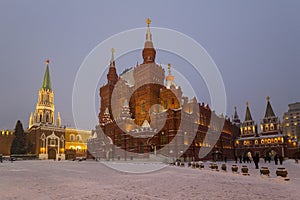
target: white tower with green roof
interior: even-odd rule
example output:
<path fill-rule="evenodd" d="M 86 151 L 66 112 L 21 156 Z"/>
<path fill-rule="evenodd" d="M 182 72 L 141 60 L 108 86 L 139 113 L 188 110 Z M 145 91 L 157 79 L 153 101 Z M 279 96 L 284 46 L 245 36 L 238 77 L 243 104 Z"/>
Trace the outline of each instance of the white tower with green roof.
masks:
<path fill-rule="evenodd" d="M 42 86 L 39 91 L 37 104 L 36 105 L 36 109 L 33 115 L 32 113 L 31 113 L 29 121 L 29 128 L 35 124 L 42 124 L 55 125 L 54 114 L 55 107 L 54 102 L 54 94 L 52 88 L 49 69 L 49 60 L 47 60 L 46 63 L 46 70 L 45 72 L 43 81 Z M 60 118 L 59 116 L 59 121 L 57 125 L 60 125 Z"/>

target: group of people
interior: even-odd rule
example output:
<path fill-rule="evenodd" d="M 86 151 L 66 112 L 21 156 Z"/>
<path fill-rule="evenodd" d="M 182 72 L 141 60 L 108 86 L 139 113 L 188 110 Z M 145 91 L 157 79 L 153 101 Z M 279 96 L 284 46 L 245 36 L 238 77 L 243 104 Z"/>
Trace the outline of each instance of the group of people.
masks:
<path fill-rule="evenodd" d="M 245 154 L 244 156 L 240 155 L 239 158 L 239 160 L 241 164 L 243 160 L 244 164 L 245 163 L 247 162 L 248 163 L 252 161 L 253 160 L 256 169 L 259 169 L 258 165 L 260 158 L 259 154 L 257 153 L 252 157 L 250 156 Z M 275 154 L 274 159 L 275 165 L 278 165 L 278 160 L 281 166 L 283 164 L 283 160 L 284 160 L 282 155 Z M 271 157 L 268 155 L 264 157 L 265 164 L 268 160 L 269 164 L 271 161 Z M 238 159 L 236 156 L 235 159 L 236 164 L 238 160 Z"/>

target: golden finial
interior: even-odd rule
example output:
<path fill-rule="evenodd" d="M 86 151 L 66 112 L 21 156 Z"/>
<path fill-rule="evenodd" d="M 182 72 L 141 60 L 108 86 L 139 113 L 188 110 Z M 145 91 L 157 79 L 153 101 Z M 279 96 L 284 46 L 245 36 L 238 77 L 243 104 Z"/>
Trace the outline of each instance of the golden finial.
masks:
<path fill-rule="evenodd" d="M 48 58 L 46 61 L 47 66 L 50 62 L 50 60 Z"/>
<path fill-rule="evenodd" d="M 268 102 L 270 100 L 270 96 L 268 96 L 266 98 Z"/>
<path fill-rule="evenodd" d="M 115 51 L 115 49 L 113 48 L 111 48 L 111 52 L 114 53 Z"/>
<path fill-rule="evenodd" d="M 151 20 L 148 18 L 147 17 L 146 22 L 148 26 L 149 27 L 151 23 Z"/>
<path fill-rule="evenodd" d="M 247 100 L 246 105 L 247 106 L 249 106 L 249 102 Z"/>
<path fill-rule="evenodd" d="M 168 72 L 170 76 L 171 74 L 171 65 L 172 64 L 168 63 Z"/>

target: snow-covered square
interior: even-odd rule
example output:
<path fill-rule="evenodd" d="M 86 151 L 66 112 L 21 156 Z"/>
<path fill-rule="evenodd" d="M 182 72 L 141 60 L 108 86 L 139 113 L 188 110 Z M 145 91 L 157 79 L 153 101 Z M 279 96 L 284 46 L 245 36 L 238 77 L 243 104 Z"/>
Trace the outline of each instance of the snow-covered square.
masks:
<path fill-rule="evenodd" d="M 108 167 L 101 162 L 91 161 L 55 161 L 51 160 L 39 161 L 17 161 L 13 162 L 5 161 L 0 164 L 0 175 L 1 179 L 0 188 L 0 199 L 113 199 L 273 199 L 285 199 L 294 200 L 299 199 L 300 195 L 300 165 L 293 160 L 288 160 L 284 162 L 282 166 L 260 161 L 259 166 L 267 166 L 270 170 L 270 177 L 260 175 L 260 171 L 256 169 L 253 163 L 237 163 L 239 172 L 242 165 L 248 165 L 250 176 L 244 176 L 240 173 L 231 173 L 231 166 L 236 163 L 232 161 L 227 162 L 227 172 L 220 170 L 223 163 L 218 162 L 219 171 L 212 171 L 209 167 L 210 162 L 204 162 L 204 170 L 190 168 L 186 162 L 184 167 L 171 166 L 167 165 L 161 169 L 152 172 L 144 173 L 131 173 L 121 172 Z M 141 162 L 131 163 L 127 163 L 119 161 L 110 161 L 110 165 L 138 168 L 149 167 L 151 165 L 161 165 L 163 164 Z M 275 175 L 277 167 L 283 167 L 287 168 L 289 181 Z"/>

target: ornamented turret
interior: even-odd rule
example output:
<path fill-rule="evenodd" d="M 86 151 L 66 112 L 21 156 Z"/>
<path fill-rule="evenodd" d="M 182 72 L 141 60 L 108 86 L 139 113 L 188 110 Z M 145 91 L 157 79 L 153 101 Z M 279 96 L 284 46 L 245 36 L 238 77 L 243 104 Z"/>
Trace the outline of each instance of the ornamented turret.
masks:
<path fill-rule="evenodd" d="M 111 117 L 110 116 L 109 109 L 106 107 L 103 117 L 102 122 L 105 124 L 111 122 Z"/>
<path fill-rule="evenodd" d="M 146 40 L 144 44 L 144 48 L 142 53 L 143 57 L 143 63 L 154 63 L 155 61 L 156 52 L 153 46 L 152 39 L 152 35 L 150 31 L 150 25 L 151 21 L 148 17 L 146 21 L 146 22 L 148 26 L 146 36 Z"/>
<path fill-rule="evenodd" d="M 126 101 L 125 99 L 124 104 L 121 110 L 120 117 L 123 118 L 127 118 L 131 119 L 131 114 L 130 109 L 128 103 L 127 99 Z"/>
<path fill-rule="evenodd" d="M 279 119 L 275 114 L 272 108 L 270 101 L 270 97 L 269 96 L 265 99 L 267 100 L 267 104 L 265 114 L 265 116 L 261 123 L 261 129 L 262 135 L 279 134 L 280 134 L 280 123 Z"/>
<path fill-rule="evenodd" d="M 166 77 L 166 86 L 169 90 L 171 86 L 172 86 L 176 87 L 175 80 L 174 82 L 174 77 L 171 73 L 171 64 L 168 64 L 168 75 Z"/>
<path fill-rule="evenodd" d="M 61 119 L 60 112 L 57 113 L 56 126 L 59 127 L 61 126 Z"/>
<path fill-rule="evenodd" d="M 36 105 L 36 109 L 33 115 L 32 112 L 29 119 L 29 128 L 31 127 L 35 124 L 42 124 L 55 125 L 54 116 L 54 112 L 55 108 L 54 103 L 54 94 L 52 88 L 49 69 L 49 65 L 50 61 L 46 59 L 46 68 L 43 80 L 42 86 L 39 91 L 38 97 L 38 101 Z M 60 127 L 60 114 L 58 114 L 58 118 L 59 124 Z"/>
<path fill-rule="evenodd" d="M 113 47 L 111 50 L 111 57 L 109 71 L 107 75 L 107 79 L 109 84 L 115 85 L 116 84 L 118 80 L 118 76 L 116 72 L 115 62 L 114 57 L 114 51 L 115 51 Z"/>
<path fill-rule="evenodd" d="M 235 110 L 233 118 L 233 123 L 239 127 L 241 122 L 237 113 L 237 107 L 234 107 Z M 250 114 L 250 111 L 249 112 Z"/>
<path fill-rule="evenodd" d="M 35 123 L 50 124 L 54 124 L 54 108 L 55 110 L 54 101 L 54 94 L 52 90 L 52 87 L 50 78 L 49 65 L 50 61 L 46 59 L 46 69 L 41 89 L 39 90 L 38 101 L 36 106 L 36 110 L 34 115 L 33 124 Z"/>
<path fill-rule="evenodd" d="M 246 102 L 246 107 L 247 105 L 246 109 L 245 120 L 242 124 L 240 128 L 241 132 L 241 137 L 257 136 L 257 126 L 252 118 L 251 113 L 249 108 L 249 104 L 250 103 Z"/>

